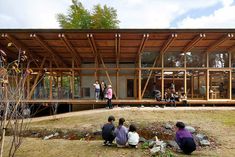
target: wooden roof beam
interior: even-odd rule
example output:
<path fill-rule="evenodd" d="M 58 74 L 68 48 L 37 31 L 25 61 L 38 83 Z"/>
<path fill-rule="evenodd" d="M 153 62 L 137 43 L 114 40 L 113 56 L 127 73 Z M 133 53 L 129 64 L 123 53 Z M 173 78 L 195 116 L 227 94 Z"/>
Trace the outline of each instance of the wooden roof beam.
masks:
<path fill-rule="evenodd" d="M 176 38 L 177 38 L 177 34 L 175 33 L 174 33 L 170 35 L 163 45 L 160 51 L 160 55 L 164 54 L 168 49 Z"/>
<path fill-rule="evenodd" d="M 81 58 L 77 52 L 69 41 L 65 34 L 60 34 L 58 35 L 61 40 L 62 41 L 63 41 L 66 46 L 66 47 L 71 54 L 73 58 L 74 56 L 75 60 L 75 61 L 78 66 L 79 67 L 81 63 Z"/>
<path fill-rule="evenodd" d="M 120 41 L 121 35 L 119 34 L 115 34 L 115 46 L 116 60 L 117 66 L 119 64 L 120 58 Z"/>
<path fill-rule="evenodd" d="M 13 35 L 8 34 L 4 33 L 6 34 L 2 34 L 2 37 L 6 38 L 8 41 L 9 42 L 13 43 L 17 50 L 18 51 L 20 50 L 25 51 L 26 55 L 28 55 L 28 57 L 32 59 L 32 60 L 38 68 L 39 66 L 36 60 L 40 58 L 38 55 L 34 54 L 34 56 L 38 57 L 35 59 L 30 52 L 26 46 L 21 42 L 12 36 Z"/>
<path fill-rule="evenodd" d="M 43 40 L 39 35 L 34 34 L 30 34 L 30 37 L 34 38 L 41 46 L 42 47 L 48 51 L 50 53 L 54 60 L 57 67 L 59 67 L 59 64 L 56 62 L 58 61 L 60 62 L 62 66 L 67 67 L 68 67 L 64 62 L 61 57 L 52 50 Z"/>
<path fill-rule="evenodd" d="M 209 53 L 216 49 L 217 47 L 226 41 L 229 40 L 235 36 L 231 33 L 226 34 L 224 35 L 212 44 L 206 49 L 206 52 Z"/>
<path fill-rule="evenodd" d="M 188 43 L 190 44 L 186 44 L 188 45 L 184 48 L 183 53 L 191 51 L 192 48 L 198 43 L 206 37 L 207 36 L 203 33 L 201 33 L 197 35 L 192 39 L 194 40 L 190 40 L 192 41 Z"/>
<path fill-rule="evenodd" d="M 143 35 L 140 46 L 139 47 L 136 57 L 135 62 L 137 62 L 140 54 L 143 52 L 147 39 L 148 41 L 149 35 L 150 34 L 143 34 Z"/>
<path fill-rule="evenodd" d="M 93 43 L 91 38 L 92 36 L 92 34 L 87 34 L 88 41 L 92 49 L 92 52 L 96 60 L 97 58 L 98 60 L 97 55 L 97 51 L 96 47 L 93 46 Z"/>

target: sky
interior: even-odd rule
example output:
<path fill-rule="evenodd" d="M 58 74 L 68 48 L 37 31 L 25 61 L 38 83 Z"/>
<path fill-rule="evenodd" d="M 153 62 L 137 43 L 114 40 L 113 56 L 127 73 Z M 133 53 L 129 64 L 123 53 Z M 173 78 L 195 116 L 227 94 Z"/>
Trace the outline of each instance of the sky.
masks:
<path fill-rule="evenodd" d="M 115 8 L 117 11 L 118 18 L 120 21 L 119 28 L 152 28 L 150 29 L 158 28 L 235 28 L 235 0 L 80 0 L 86 9 L 91 11 L 93 6 L 97 4 L 106 5 Z M 59 28 L 59 24 L 56 19 L 56 14 L 61 13 L 66 14 L 68 9 L 71 4 L 71 0 L 0 0 L 0 28 Z"/>

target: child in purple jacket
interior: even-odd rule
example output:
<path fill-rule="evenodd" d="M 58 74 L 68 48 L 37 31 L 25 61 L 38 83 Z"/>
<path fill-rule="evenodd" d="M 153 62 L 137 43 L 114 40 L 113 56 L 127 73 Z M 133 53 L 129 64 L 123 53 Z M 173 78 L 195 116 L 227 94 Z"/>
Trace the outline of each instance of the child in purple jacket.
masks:
<path fill-rule="evenodd" d="M 194 151 L 196 150 L 196 145 L 193 138 L 191 133 L 187 130 L 185 128 L 185 124 L 182 122 L 177 122 L 176 124 L 177 130 L 176 135 L 176 139 L 175 139 L 181 150 L 186 154 L 190 154 Z"/>
<path fill-rule="evenodd" d="M 116 127 L 114 134 L 115 132 L 116 138 L 117 147 L 125 147 L 128 139 L 127 135 L 128 131 L 128 129 L 123 125 L 125 121 L 125 120 L 124 118 L 120 118 L 119 120 L 119 124 L 117 128 Z"/>

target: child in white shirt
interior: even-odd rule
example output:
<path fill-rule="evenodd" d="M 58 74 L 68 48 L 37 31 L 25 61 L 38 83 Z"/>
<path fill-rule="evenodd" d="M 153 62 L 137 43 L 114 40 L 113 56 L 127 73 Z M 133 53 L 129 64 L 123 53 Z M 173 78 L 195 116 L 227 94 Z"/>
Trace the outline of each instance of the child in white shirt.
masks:
<path fill-rule="evenodd" d="M 135 125 L 131 124 L 129 127 L 128 138 L 128 145 L 133 148 L 137 148 L 137 147 L 139 140 L 139 135 L 136 131 L 136 129 Z"/>

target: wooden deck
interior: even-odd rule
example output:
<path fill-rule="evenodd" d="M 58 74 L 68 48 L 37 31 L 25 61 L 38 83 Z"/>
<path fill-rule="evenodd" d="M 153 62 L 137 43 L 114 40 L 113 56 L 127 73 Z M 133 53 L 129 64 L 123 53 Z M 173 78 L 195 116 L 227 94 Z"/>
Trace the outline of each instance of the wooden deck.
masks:
<path fill-rule="evenodd" d="M 99 105 L 106 104 L 106 100 L 99 100 L 97 103 L 95 100 L 91 99 L 59 99 L 47 100 L 49 99 L 43 100 L 39 100 L 39 99 L 37 100 L 23 100 L 21 101 L 26 103 L 33 104 L 41 104 L 39 103 L 50 104 L 56 103 L 63 104 L 82 105 Z M 170 105 L 170 102 L 160 101 L 156 101 L 152 99 L 145 99 L 141 100 L 131 99 L 121 99 L 117 100 L 112 100 L 112 103 L 115 105 Z M 188 100 L 188 104 L 191 105 L 235 105 L 235 100 L 222 100 L 224 99 L 216 100 L 197 100 L 193 99 L 195 100 Z M 176 105 L 180 105 L 183 103 L 179 102 L 176 102 Z"/>

